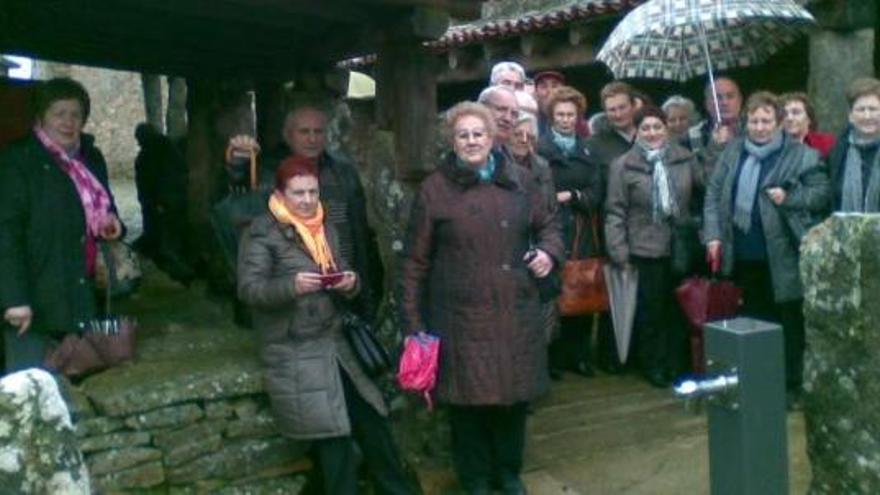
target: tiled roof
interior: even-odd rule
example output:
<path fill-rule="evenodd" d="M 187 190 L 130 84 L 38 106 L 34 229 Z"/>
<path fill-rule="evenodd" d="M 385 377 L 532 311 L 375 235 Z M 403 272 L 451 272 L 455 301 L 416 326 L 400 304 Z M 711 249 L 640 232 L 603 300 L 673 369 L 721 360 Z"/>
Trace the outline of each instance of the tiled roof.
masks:
<path fill-rule="evenodd" d="M 560 28 L 572 23 L 585 20 L 596 16 L 628 11 L 646 0 L 583 0 L 556 9 L 529 12 L 512 18 L 488 20 L 482 20 L 452 27 L 442 36 L 438 40 L 427 43 L 427 46 L 440 50 L 497 39 L 545 30 Z"/>
<path fill-rule="evenodd" d="M 444 52 L 452 48 L 530 33 L 561 28 L 573 23 L 586 20 L 598 16 L 628 11 L 647 0 L 577 0 L 565 6 L 545 11 L 531 11 L 517 16 L 497 19 L 486 19 L 450 27 L 439 39 L 425 43 L 425 46 L 437 52 Z M 373 64 L 376 60 L 376 55 L 370 55 L 350 59 L 339 63 L 339 67 L 353 69 Z"/>

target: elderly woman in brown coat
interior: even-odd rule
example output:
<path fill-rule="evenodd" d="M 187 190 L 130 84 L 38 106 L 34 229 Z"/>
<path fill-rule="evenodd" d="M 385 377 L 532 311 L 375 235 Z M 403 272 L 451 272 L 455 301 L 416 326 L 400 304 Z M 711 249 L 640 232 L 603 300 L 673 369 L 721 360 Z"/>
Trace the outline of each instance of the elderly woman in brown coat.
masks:
<path fill-rule="evenodd" d="M 688 224 L 690 202 L 695 188 L 703 182 L 701 170 L 693 154 L 670 139 L 665 114 L 657 107 L 645 106 L 637 111 L 635 118 L 637 133 L 634 147 L 611 164 L 607 194 L 605 231 L 609 258 L 617 265 L 633 264 L 639 272 L 636 337 L 639 361 L 646 379 L 654 386 L 663 387 L 669 385 L 681 366 L 686 340 L 682 321 L 673 297 L 674 277 L 671 258 L 675 227 Z"/>
<path fill-rule="evenodd" d="M 546 276 L 561 257 L 562 247 L 554 217 L 529 171 L 509 162 L 505 154 L 491 152 L 496 127 L 489 109 L 477 103 L 460 103 L 446 113 L 454 150 L 423 183 L 412 210 L 407 249 L 401 269 L 401 300 L 405 329 L 411 332 L 430 330 L 441 337 L 441 353 L 437 397 L 449 407 L 455 467 L 464 490 L 470 494 L 489 494 L 493 480 L 499 480 L 504 494 L 525 493 L 519 475 L 522 463 L 527 403 L 545 392 L 548 384 L 545 339 L 543 333 L 537 280 Z"/>
<path fill-rule="evenodd" d="M 326 494 L 344 495 L 357 494 L 357 469 L 353 435 L 357 440 L 381 494 L 412 494 L 418 492 L 407 480 L 386 419 L 388 412 L 380 391 L 364 373 L 344 335 L 338 300 L 356 296 L 359 284 L 356 273 L 339 264 L 337 234 L 326 222 L 320 201 L 316 166 L 306 158 L 294 157 L 285 160 L 277 170 L 275 189 L 270 197 L 268 213 L 255 219 L 243 236 L 238 263 L 238 291 L 240 299 L 252 306 L 255 326 L 260 333 L 262 358 L 265 369 L 265 382 L 278 427 L 286 437 L 313 441 L 324 479 Z"/>

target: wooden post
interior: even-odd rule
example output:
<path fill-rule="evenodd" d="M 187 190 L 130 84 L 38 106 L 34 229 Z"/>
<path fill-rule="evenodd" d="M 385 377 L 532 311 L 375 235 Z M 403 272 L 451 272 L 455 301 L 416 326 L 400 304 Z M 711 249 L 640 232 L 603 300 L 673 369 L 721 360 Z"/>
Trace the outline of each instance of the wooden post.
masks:
<path fill-rule="evenodd" d="M 188 171 L 188 213 L 191 236 L 189 240 L 200 261 L 208 268 L 208 278 L 220 277 L 213 267 L 222 266 L 222 262 L 218 262 L 220 254 L 216 248 L 215 237 L 209 219 L 211 208 L 227 191 L 227 177 L 224 164 L 224 153 L 226 144 L 230 136 L 241 133 L 254 134 L 254 119 L 250 96 L 242 88 L 216 81 L 195 79 L 189 79 L 187 83 L 189 123 L 186 156 Z"/>
<path fill-rule="evenodd" d="M 809 41 L 810 51 L 808 90 L 822 130 L 836 133 L 842 131 L 847 123 L 848 105 L 845 96 L 846 87 L 856 78 L 874 76 L 875 45 L 875 24 L 877 5 L 876 0 L 868 0 L 857 2 L 845 2 L 826 0 L 810 5 L 811 9 L 820 27 L 811 32 Z"/>
<path fill-rule="evenodd" d="M 283 83 L 272 81 L 266 81 L 256 84 L 256 100 L 257 136 L 263 150 L 273 150 L 282 143 L 282 130 L 286 113 L 284 88 Z"/>
<path fill-rule="evenodd" d="M 423 50 L 419 40 L 413 36 L 401 40 L 401 36 L 388 39 L 380 48 L 376 67 L 377 100 L 377 122 L 380 128 L 393 131 L 395 138 L 395 150 L 398 179 L 414 181 L 419 180 L 434 167 L 436 149 L 435 144 L 435 131 L 437 118 L 436 85 L 433 66 L 435 58 Z"/>

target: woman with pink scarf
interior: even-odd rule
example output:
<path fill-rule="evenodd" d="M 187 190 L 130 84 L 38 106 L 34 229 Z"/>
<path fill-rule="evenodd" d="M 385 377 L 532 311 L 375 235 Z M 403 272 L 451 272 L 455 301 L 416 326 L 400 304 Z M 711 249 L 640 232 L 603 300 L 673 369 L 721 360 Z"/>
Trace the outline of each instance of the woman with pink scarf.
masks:
<path fill-rule="evenodd" d="M 67 333 L 84 330 L 89 319 L 96 315 L 93 279 L 99 240 L 118 239 L 123 232 L 107 182 L 106 164 L 92 137 L 81 133 L 89 113 L 89 95 L 80 83 L 67 78 L 56 78 L 43 83 L 37 88 L 35 102 L 35 124 L 30 135 L 0 151 L 0 308 L 2 312 L 6 371 L 12 371 L 41 365 L 49 346 Z"/>

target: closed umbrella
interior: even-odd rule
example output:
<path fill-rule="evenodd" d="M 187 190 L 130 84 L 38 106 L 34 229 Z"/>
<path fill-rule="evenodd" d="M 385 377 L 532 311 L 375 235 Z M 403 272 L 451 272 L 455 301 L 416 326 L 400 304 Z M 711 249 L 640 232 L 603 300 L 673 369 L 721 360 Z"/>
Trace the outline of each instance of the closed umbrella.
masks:
<path fill-rule="evenodd" d="M 761 64 L 784 46 L 792 42 L 809 26 L 816 22 L 811 14 L 793 0 L 650 0 L 629 13 L 616 27 L 596 58 L 606 64 L 617 78 L 653 78 L 682 82 L 709 73 L 717 114 L 718 104 L 714 89 L 714 71 Z"/>
<path fill-rule="evenodd" d="M 603 267 L 609 298 L 609 303 L 619 359 L 622 363 L 626 362 L 632 334 L 632 328 L 636 310 L 638 281 L 638 272 L 634 266 L 628 264 L 622 267 L 607 264 Z"/>

